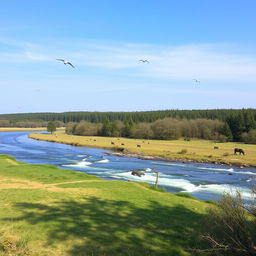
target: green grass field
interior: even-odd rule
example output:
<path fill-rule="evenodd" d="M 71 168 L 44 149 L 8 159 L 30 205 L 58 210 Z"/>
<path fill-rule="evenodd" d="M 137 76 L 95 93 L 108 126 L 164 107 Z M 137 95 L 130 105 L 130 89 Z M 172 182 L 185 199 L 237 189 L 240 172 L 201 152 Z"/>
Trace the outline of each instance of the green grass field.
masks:
<path fill-rule="evenodd" d="M 51 255 L 55 256 L 65 255 L 73 256 L 135 255 L 191 255 L 187 249 L 196 246 L 196 234 L 200 227 L 206 209 L 213 206 L 205 202 L 152 189 L 147 184 L 131 182 L 102 180 L 96 177 L 69 170 L 61 170 L 53 166 L 45 165 L 32 165 L 18 162 L 14 159 L 6 155 L 0 155 L 0 162 L 0 255 Z"/>
<path fill-rule="evenodd" d="M 222 163 L 239 166 L 247 166 L 256 167 L 256 145 L 233 143 L 215 143 L 212 141 L 194 139 L 190 141 L 178 140 L 146 140 L 122 138 L 101 137 L 91 136 L 80 136 L 68 135 L 63 132 L 57 132 L 53 134 L 42 134 L 36 133 L 28 135 L 31 138 L 80 146 L 86 146 L 110 149 L 114 149 L 117 147 L 122 147 L 127 151 L 142 155 L 154 156 L 172 160 L 189 160 L 202 162 Z M 236 147 L 244 149 L 246 155 L 234 155 L 234 149 Z M 220 149 L 213 149 L 215 145 Z M 136 146 L 140 144 L 140 148 Z"/>

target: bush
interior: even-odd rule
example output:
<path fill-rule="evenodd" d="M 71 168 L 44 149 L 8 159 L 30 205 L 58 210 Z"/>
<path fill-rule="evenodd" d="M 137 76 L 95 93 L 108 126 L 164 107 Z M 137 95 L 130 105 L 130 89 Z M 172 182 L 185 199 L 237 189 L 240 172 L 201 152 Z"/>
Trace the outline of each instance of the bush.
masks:
<path fill-rule="evenodd" d="M 217 139 L 217 142 L 223 143 L 228 141 L 228 137 L 224 135 L 219 135 Z"/>
<path fill-rule="evenodd" d="M 251 256 L 256 255 L 256 238 L 255 234 L 256 230 L 256 200 L 252 201 L 249 205 L 245 205 L 241 197 L 241 193 L 237 191 L 235 194 L 225 193 L 219 202 L 209 210 L 206 216 L 204 226 L 205 230 L 200 237 L 203 243 L 201 248 L 195 250 L 198 254 L 220 256 Z M 256 189 L 252 189 L 254 200 L 256 195 Z"/>
<path fill-rule="evenodd" d="M 246 133 L 242 133 L 241 138 L 242 141 L 246 143 L 255 144 L 256 144 L 256 130 L 250 130 L 248 133 L 244 132 Z"/>
<path fill-rule="evenodd" d="M 223 156 L 229 156 L 231 154 L 227 152 L 225 152 L 224 154 L 223 152 Z"/>
<path fill-rule="evenodd" d="M 179 154 L 185 154 L 189 151 L 186 149 L 182 149 L 182 150 L 177 153 Z"/>

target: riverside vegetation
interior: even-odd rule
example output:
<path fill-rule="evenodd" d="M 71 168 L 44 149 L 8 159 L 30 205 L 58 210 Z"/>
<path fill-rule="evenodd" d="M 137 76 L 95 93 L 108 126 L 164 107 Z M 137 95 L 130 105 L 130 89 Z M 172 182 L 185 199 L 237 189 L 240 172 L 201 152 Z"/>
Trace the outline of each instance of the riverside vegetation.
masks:
<path fill-rule="evenodd" d="M 217 140 L 222 142 L 227 141 L 232 141 L 256 144 L 256 109 L 214 109 L 210 110 L 168 110 L 152 111 L 130 112 L 75 112 L 53 113 L 35 113 L 13 114 L 0 114 L 0 127 L 46 127 L 48 122 L 55 121 L 58 128 L 70 123 L 67 132 L 78 135 L 94 135 L 109 136 L 113 137 L 118 136 L 133 138 L 162 139 L 176 139 L 180 137 L 194 137 L 204 139 L 210 139 Z M 82 128 L 83 124 L 77 124 L 82 121 L 88 122 L 87 129 Z M 74 123 L 76 127 L 72 127 L 72 123 Z"/>
<path fill-rule="evenodd" d="M 5 155 L 0 155 L 0 201 L 1 205 L 0 216 L 0 255 L 25 256 L 45 255 L 62 256 L 80 256 L 93 255 L 97 256 L 120 255 L 134 256 L 139 255 L 174 255 L 185 256 L 192 255 L 190 248 L 197 248 L 197 237 L 203 217 L 212 204 L 186 197 L 151 189 L 147 184 L 131 182 L 102 180 L 94 176 L 70 170 L 62 170 L 50 165 L 34 165 L 18 162 L 12 157 Z"/>

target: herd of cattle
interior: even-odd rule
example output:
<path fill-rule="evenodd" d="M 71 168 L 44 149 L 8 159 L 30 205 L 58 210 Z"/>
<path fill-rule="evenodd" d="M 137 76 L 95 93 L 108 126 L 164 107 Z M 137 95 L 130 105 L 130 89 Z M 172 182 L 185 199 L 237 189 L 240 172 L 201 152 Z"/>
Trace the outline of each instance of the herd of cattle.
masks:
<path fill-rule="evenodd" d="M 234 154 L 236 155 L 238 153 L 241 155 L 245 155 L 245 151 L 243 149 L 239 148 L 234 148 Z M 218 146 L 214 146 L 215 151 L 216 150 L 220 148 Z M 138 146 L 136 147 L 141 148 L 141 145 L 139 144 L 136 145 Z M 111 143 L 112 145 L 116 145 L 115 144 L 112 140 Z M 124 143 L 121 143 L 122 146 L 124 146 Z"/>

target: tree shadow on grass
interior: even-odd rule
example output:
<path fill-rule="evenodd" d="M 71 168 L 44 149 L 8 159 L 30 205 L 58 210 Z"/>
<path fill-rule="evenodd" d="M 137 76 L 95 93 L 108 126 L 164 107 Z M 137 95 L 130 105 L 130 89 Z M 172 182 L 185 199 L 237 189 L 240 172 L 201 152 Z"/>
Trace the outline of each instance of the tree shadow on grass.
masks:
<path fill-rule="evenodd" d="M 21 216 L 10 220 L 15 221 L 19 221 L 24 220 L 31 224 L 44 224 L 48 231 L 47 245 L 52 245 L 57 242 L 74 241 L 72 248 L 68 251 L 68 255 L 73 256 L 91 255 L 95 256 L 114 255 L 125 255 L 130 256 L 141 255 L 187 255 L 185 252 L 186 248 L 193 247 L 195 240 L 194 232 L 198 227 L 202 216 L 178 204 L 174 207 L 163 205 L 156 201 L 150 201 L 146 208 L 142 208 L 126 201 L 102 200 L 98 198 L 92 198 L 81 201 L 63 201 L 57 202 L 53 205 L 26 203 L 17 203 L 16 206 L 21 212 Z"/>

